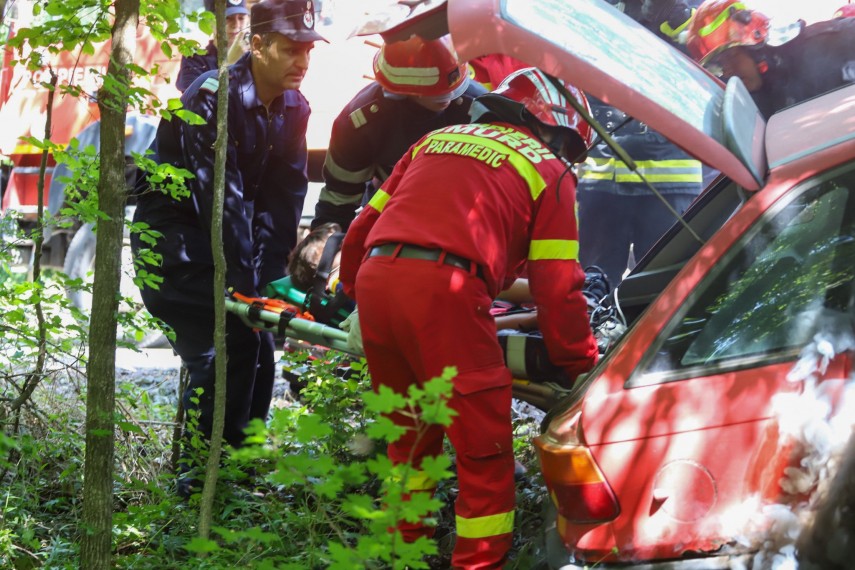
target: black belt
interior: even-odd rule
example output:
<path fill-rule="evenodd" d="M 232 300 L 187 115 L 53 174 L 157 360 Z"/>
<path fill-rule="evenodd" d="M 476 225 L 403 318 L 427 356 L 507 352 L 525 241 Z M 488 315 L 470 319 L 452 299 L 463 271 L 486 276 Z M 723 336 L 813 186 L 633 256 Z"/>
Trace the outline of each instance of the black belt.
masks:
<path fill-rule="evenodd" d="M 441 259 L 444 264 L 459 268 L 471 274 L 483 279 L 483 272 L 481 266 L 467 259 L 457 255 L 449 253 L 441 249 L 427 248 L 410 244 L 392 243 L 388 243 L 377 246 L 371 248 L 366 256 L 367 258 L 379 256 L 395 257 L 417 259 L 436 262 Z"/>

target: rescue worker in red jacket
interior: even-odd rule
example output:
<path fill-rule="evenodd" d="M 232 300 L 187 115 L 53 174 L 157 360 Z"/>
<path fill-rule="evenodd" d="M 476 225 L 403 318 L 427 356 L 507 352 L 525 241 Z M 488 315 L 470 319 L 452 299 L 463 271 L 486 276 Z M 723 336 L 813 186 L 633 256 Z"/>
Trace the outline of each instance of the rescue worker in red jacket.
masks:
<path fill-rule="evenodd" d="M 582 156 L 591 139 L 590 129 L 546 75 L 531 67 L 510 74 L 495 91 L 477 98 L 472 107 L 472 124 L 451 125 L 431 132 L 415 143 L 352 225 L 344 240 L 340 275 L 345 291 L 358 302 L 364 348 L 375 390 L 382 384 L 402 393 L 439 375 L 447 365 L 458 368 L 450 405 L 458 414 L 449 428 L 434 426 L 418 440 L 412 430 L 387 448 L 393 463 L 407 462 L 412 455 L 417 470 L 423 458 L 442 454 L 443 431 L 455 448 L 459 491 L 455 505 L 457 538 L 451 565 L 461 568 L 499 568 L 511 548 L 515 498 L 511 414 L 511 374 L 505 366 L 489 307 L 499 292 L 513 283 L 524 263 L 550 358 L 573 378 L 589 370 L 597 360 L 597 347 L 589 327 L 582 287 L 585 276 L 578 262 L 578 237 L 575 214 L 575 176 L 564 158 Z M 405 540 L 414 540 L 431 532 L 424 524 L 401 524 Z M 433 492 L 435 485 L 427 479 L 410 491 Z M 413 426 L 413 419 L 395 414 L 392 419 L 401 426 Z M 578 89 L 567 87 L 578 101 L 586 101 Z"/>
<path fill-rule="evenodd" d="M 770 24 L 769 17 L 736 0 L 705 0 L 698 9 L 688 29 L 687 46 L 691 55 L 703 65 L 726 80 L 737 75 L 751 94 L 761 113 L 767 118 L 779 110 L 855 81 L 855 18 L 837 18 L 812 24 L 805 27 L 791 40 L 776 46 L 768 44 Z"/>
<path fill-rule="evenodd" d="M 467 65 L 458 60 L 447 37 L 430 41 L 414 36 L 408 40 L 383 45 L 375 57 L 373 67 L 376 80 L 360 91 L 340 113 L 334 121 L 323 171 L 325 184 L 319 196 L 311 229 L 325 223 L 338 223 L 346 232 L 366 194 L 372 196 L 375 188 L 373 181 L 381 183 L 389 176 L 396 163 L 413 143 L 425 134 L 437 128 L 469 121 L 468 113 L 472 99 L 487 92 L 482 86 L 469 80 Z"/>

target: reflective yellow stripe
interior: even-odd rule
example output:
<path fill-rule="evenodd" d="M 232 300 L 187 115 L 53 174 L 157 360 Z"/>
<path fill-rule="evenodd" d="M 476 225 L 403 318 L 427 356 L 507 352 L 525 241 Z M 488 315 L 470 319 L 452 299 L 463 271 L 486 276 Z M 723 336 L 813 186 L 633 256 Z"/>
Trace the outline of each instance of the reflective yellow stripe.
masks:
<path fill-rule="evenodd" d="M 691 21 L 697 10 L 695 7 L 691 11 L 691 15 L 681 24 L 676 28 L 672 28 L 669 22 L 665 21 L 660 26 L 660 31 L 667 36 L 672 39 L 676 39 L 681 32 L 686 29 Z"/>
<path fill-rule="evenodd" d="M 414 148 L 411 156 L 415 157 L 421 148 L 433 140 L 464 143 L 481 145 L 494 151 L 508 154 L 508 161 L 526 182 L 532 197 L 535 201 L 545 188 L 546 184 L 539 172 L 530 161 L 517 151 L 499 142 L 489 139 L 472 135 L 462 134 L 436 133 L 426 138 L 421 145 Z"/>
<path fill-rule="evenodd" d="M 633 172 L 624 162 L 612 159 L 601 159 L 598 164 L 586 163 L 581 177 L 587 180 L 614 180 L 619 183 L 642 183 L 642 176 L 650 182 L 667 183 L 702 183 L 703 179 L 702 168 L 700 161 L 689 159 L 655 160 L 640 161 L 636 163 L 637 171 Z"/>
<path fill-rule="evenodd" d="M 369 202 L 368 205 L 374 208 L 379 212 L 382 212 L 384 208 L 390 197 L 388 193 L 381 189 L 379 189 L 374 195 Z"/>
<path fill-rule="evenodd" d="M 460 516 L 456 516 L 456 528 L 458 537 L 474 539 L 494 536 L 512 533 L 514 524 L 514 511 L 468 519 Z"/>
<path fill-rule="evenodd" d="M 692 183 L 702 183 L 702 174 L 651 174 L 645 173 L 644 178 L 651 183 L 683 182 Z M 641 176 L 635 173 L 629 173 L 627 174 L 619 174 L 614 177 L 615 181 L 619 183 L 643 182 Z"/>
<path fill-rule="evenodd" d="M 426 473 L 422 471 L 415 471 L 408 476 L 405 487 L 407 491 L 427 491 L 435 489 L 437 485 L 435 481 L 429 477 L 428 477 Z"/>
<path fill-rule="evenodd" d="M 579 242 L 576 240 L 531 240 L 528 259 L 532 261 L 537 260 L 578 260 L 579 252 Z"/>
<path fill-rule="evenodd" d="M 733 4 L 724 10 L 710 23 L 700 29 L 698 33 L 701 37 L 705 37 L 711 34 L 720 27 L 723 23 L 727 21 L 730 16 L 731 9 L 736 10 L 745 10 L 746 6 L 742 3 L 738 2 Z"/>

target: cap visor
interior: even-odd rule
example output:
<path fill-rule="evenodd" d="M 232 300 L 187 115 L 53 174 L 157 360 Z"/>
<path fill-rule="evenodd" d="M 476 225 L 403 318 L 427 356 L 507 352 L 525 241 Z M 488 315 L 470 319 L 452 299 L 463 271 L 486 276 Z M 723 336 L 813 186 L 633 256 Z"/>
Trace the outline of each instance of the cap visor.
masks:
<path fill-rule="evenodd" d="M 303 30 L 298 30 L 289 29 L 285 30 L 273 30 L 294 41 L 301 42 L 322 41 L 328 43 L 330 42 L 314 30 L 305 29 Z"/>

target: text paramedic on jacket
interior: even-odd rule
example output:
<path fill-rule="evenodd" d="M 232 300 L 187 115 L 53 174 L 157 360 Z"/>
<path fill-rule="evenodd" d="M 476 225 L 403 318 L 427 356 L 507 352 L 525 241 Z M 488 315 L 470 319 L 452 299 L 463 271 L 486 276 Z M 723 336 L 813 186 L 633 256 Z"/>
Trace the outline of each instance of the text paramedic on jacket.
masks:
<path fill-rule="evenodd" d="M 575 212 L 575 176 L 545 143 L 550 141 L 563 156 L 579 156 L 590 141 L 590 129 L 543 73 L 528 67 L 510 75 L 495 91 L 479 97 L 472 106 L 473 124 L 449 126 L 427 134 L 406 153 L 384 185 L 354 221 L 343 243 L 341 277 L 345 291 L 358 302 L 364 347 L 374 386 L 386 385 L 401 393 L 441 374 L 444 367 L 455 366 L 458 372 L 450 405 L 458 414 L 446 432 L 456 452 L 459 493 L 455 506 L 457 539 L 451 564 L 463 568 L 499 568 L 512 544 L 514 494 L 511 412 L 511 374 L 505 366 L 490 307 L 497 294 L 512 283 L 526 263 L 541 328 L 552 361 L 565 368 L 572 378 L 590 369 L 597 360 L 597 346 L 590 331 L 582 289 L 585 276 L 578 262 L 578 239 Z M 413 447 L 416 468 L 423 457 L 442 454 L 443 428 L 435 426 L 417 442 L 413 430 L 387 448 L 393 463 L 407 462 Z M 401 524 L 406 541 L 432 532 L 422 524 Z M 434 492 L 435 483 L 424 480 L 410 491 Z M 412 425 L 412 420 L 397 414 L 392 419 L 400 425 Z M 568 87 L 581 102 L 585 98 L 576 88 Z"/>
<path fill-rule="evenodd" d="M 303 0 L 265 0 L 254 5 L 251 12 L 251 50 L 229 68 L 228 113 L 228 144 L 225 171 L 223 236 L 227 286 L 244 295 L 255 296 L 259 288 L 284 275 L 288 255 L 296 242 L 298 224 L 307 188 L 306 167 L 307 154 L 306 133 L 310 107 L 298 90 L 307 70 L 314 41 L 323 39 L 312 27 L 312 4 Z M 152 249 L 163 257 L 161 266 L 150 270 L 164 278 L 158 289 L 142 287 L 142 297 L 148 310 L 175 330 L 173 345 L 189 372 L 189 385 L 183 396 L 188 409 L 199 409 L 199 427 L 204 437 L 211 434 L 213 411 L 214 363 L 214 277 L 210 221 L 212 213 L 218 86 L 216 71 L 202 74 L 181 97 L 185 108 L 204 118 L 204 124 L 193 125 L 176 118 L 161 121 L 153 146 L 159 163 L 168 163 L 189 170 L 196 176 L 185 181 L 191 196 L 177 199 L 156 188 L 140 195 L 134 219 L 163 234 Z M 225 441 L 234 446 L 241 445 L 248 420 L 255 418 L 266 419 L 271 399 L 274 375 L 272 334 L 254 331 L 232 314 L 226 316 L 227 374 Z M 197 407 L 193 402 L 196 388 L 205 389 Z M 149 246 L 134 236 L 134 252 Z M 179 478 L 179 493 L 186 492 Z"/>

